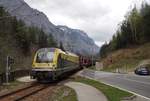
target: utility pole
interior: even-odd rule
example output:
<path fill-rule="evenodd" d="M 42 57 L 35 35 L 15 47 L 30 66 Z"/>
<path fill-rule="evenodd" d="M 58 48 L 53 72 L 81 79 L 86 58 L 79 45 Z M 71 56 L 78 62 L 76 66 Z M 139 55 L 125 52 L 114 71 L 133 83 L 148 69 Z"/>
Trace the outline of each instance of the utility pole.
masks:
<path fill-rule="evenodd" d="M 93 47 L 92 49 L 92 68 L 93 66 L 93 55 L 94 51 L 93 53 L 94 49 Z"/>
<path fill-rule="evenodd" d="M 8 56 L 7 55 L 6 64 L 6 68 L 5 72 L 6 80 L 6 85 L 10 84 L 9 83 L 9 81 L 10 73 L 11 65 L 14 64 L 14 59 L 12 57 Z"/>
<path fill-rule="evenodd" d="M 5 73 L 6 77 L 6 85 L 10 84 L 8 83 L 9 81 L 9 67 L 10 69 L 9 64 L 9 56 L 7 56 L 6 65 L 6 75 Z"/>

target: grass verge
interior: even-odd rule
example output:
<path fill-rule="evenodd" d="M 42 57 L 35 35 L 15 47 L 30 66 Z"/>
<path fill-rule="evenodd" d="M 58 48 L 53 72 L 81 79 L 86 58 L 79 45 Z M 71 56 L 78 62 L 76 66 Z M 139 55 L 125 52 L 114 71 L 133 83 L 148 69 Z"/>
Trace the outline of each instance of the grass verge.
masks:
<path fill-rule="evenodd" d="M 130 93 L 125 91 L 120 90 L 120 89 L 109 86 L 97 81 L 90 79 L 89 79 L 82 77 L 79 76 L 75 77 L 73 81 L 84 83 L 92 86 L 96 88 L 102 92 L 104 93 L 104 94 L 108 99 L 108 101 L 121 101 L 122 98 L 131 96 L 134 95 Z"/>
<path fill-rule="evenodd" d="M 75 91 L 73 89 L 66 86 L 61 86 L 59 87 L 55 90 L 53 94 L 49 99 L 49 101 L 77 101 L 77 99 Z"/>

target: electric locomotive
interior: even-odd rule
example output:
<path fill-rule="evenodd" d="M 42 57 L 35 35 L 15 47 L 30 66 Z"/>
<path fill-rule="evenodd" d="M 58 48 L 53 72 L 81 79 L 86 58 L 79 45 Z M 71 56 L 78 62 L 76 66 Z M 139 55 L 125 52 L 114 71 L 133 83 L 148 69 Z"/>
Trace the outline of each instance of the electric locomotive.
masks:
<path fill-rule="evenodd" d="M 60 77 L 67 74 L 68 73 L 75 70 L 80 69 L 79 62 L 79 57 L 76 55 L 72 53 L 62 51 L 61 49 L 55 48 L 41 48 L 43 49 L 39 49 L 36 53 L 33 60 L 31 74 L 31 78 L 37 79 L 39 81 L 44 81 L 42 80 L 47 81 L 56 80 Z"/>

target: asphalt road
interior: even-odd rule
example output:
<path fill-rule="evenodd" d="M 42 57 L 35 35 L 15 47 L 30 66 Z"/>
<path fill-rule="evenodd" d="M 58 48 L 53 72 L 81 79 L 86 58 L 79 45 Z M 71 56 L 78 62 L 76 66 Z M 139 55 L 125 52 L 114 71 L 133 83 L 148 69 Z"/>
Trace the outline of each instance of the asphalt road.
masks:
<path fill-rule="evenodd" d="M 139 95 L 141 95 L 149 99 L 150 99 L 150 76 L 140 76 L 132 74 L 125 74 L 111 73 L 99 71 L 88 70 L 84 70 L 81 74 L 85 76 L 99 80 L 102 82 L 106 83 L 107 84 L 113 85 L 113 86 L 121 88 L 135 93 Z"/>

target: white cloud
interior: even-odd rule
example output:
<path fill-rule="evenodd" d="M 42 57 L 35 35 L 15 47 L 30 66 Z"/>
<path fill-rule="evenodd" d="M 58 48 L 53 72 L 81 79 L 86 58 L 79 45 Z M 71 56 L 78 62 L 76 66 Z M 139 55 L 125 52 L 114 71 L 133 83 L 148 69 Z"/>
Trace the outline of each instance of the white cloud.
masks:
<path fill-rule="evenodd" d="M 69 0 L 25 0 L 30 6 L 44 12 L 47 15 L 51 22 L 57 25 L 66 25 L 73 28 L 77 28 L 83 30 L 88 33 L 89 36 L 93 38 L 96 42 L 97 44 L 101 45 L 101 42 L 109 41 L 117 28 L 118 23 L 119 23 L 123 20 L 124 16 L 129 10 L 132 4 L 142 2 L 142 0 L 97 0 L 73 0 L 75 1 Z"/>
<path fill-rule="evenodd" d="M 96 41 L 95 40 L 95 44 L 99 46 L 100 47 L 106 42 Z"/>

